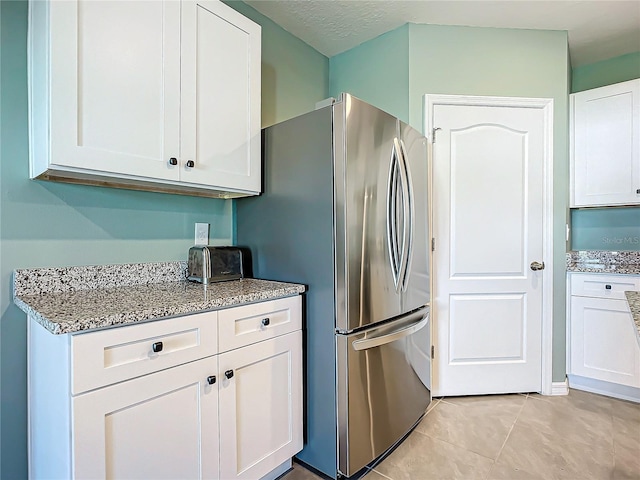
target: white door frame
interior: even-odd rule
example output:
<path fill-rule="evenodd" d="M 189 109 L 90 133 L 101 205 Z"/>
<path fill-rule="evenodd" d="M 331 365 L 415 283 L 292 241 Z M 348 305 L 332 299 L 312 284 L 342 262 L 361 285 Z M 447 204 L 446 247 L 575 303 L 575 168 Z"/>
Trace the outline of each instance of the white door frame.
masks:
<path fill-rule="evenodd" d="M 541 380 L 542 394 L 546 395 L 559 394 L 553 391 L 552 373 L 553 327 L 553 207 L 553 99 L 547 98 L 532 98 L 508 97 L 452 95 L 425 94 L 423 106 L 425 135 L 431 144 L 433 140 L 433 132 L 432 113 L 435 105 L 491 106 L 542 109 L 544 118 L 543 212 L 543 261 L 546 268 L 542 270 L 543 284 L 541 366 L 542 376 Z M 432 318 L 437 321 L 437 309 L 433 308 L 436 302 L 432 302 Z"/>

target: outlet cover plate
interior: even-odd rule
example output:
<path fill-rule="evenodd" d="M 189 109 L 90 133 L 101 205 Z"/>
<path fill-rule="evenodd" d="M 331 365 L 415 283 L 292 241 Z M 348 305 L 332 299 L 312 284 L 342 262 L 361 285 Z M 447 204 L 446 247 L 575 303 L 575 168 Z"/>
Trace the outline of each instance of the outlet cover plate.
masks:
<path fill-rule="evenodd" d="M 195 223 L 195 245 L 209 245 L 209 229 L 210 225 L 207 223 Z"/>

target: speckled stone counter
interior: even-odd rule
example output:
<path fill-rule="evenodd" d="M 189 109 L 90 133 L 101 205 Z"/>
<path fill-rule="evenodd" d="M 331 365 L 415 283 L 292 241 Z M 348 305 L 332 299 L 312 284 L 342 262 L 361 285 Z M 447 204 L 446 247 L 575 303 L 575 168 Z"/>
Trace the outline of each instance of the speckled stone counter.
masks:
<path fill-rule="evenodd" d="M 640 252 L 588 251 L 573 251 L 566 254 L 566 263 L 567 271 L 572 272 L 598 273 L 617 274 L 640 274 Z"/>
<path fill-rule="evenodd" d="M 186 262 L 167 262 L 161 263 L 15 270 L 14 275 L 14 303 L 53 334 L 63 334 L 121 325 L 173 316 L 189 314 L 300 294 L 305 291 L 304 285 L 255 279 L 245 279 L 204 285 L 186 281 Z"/>
<path fill-rule="evenodd" d="M 640 343 L 640 292 L 632 291 L 626 291 L 625 293 L 634 322 L 636 326 L 638 335 L 637 338 Z"/>

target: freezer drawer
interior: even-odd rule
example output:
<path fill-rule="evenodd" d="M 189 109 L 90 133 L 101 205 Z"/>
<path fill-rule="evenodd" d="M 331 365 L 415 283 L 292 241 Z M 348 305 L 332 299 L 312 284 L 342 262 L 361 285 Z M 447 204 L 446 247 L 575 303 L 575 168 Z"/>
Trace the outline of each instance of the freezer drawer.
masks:
<path fill-rule="evenodd" d="M 430 340 L 429 307 L 424 307 L 393 322 L 358 333 L 349 335 L 337 335 L 338 453 L 338 469 L 344 476 L 351 476 L 383 453 L 408 432 L 424 414 L 431 400 L 430 385 Z"/>

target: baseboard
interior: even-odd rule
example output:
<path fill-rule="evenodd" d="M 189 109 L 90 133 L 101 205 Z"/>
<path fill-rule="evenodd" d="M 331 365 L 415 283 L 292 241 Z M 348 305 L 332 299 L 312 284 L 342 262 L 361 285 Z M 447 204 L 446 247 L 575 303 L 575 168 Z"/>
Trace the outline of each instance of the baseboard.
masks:
<path fill-rule="evenodd" d="M 565 378 L 565 380 L 560 382 L 552 382 L 550 395 L 553 396 L 559 396 L 568 395 L 569 391 L 569 386 L 568 379 Z"/>
<path fill-rule="evenodd" d="M 640 388 L 621 385 L 574 375 L 569 375 L 568 378 L 570 386 L 573 389 L 581 390 L 612 397 L 637 403 L 640 403 Z"/>

